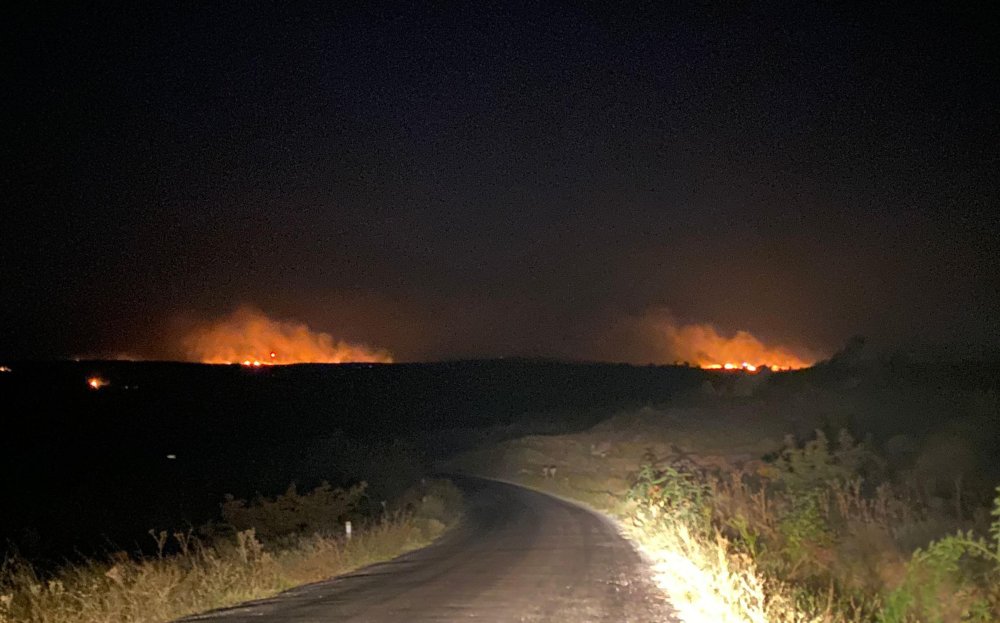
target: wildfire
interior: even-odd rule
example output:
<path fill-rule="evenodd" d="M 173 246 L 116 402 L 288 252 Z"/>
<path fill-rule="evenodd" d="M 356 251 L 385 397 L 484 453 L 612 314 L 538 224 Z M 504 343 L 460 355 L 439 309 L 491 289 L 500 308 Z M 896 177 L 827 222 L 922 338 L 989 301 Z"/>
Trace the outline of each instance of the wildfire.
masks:
<path fill-rule="evenodd" d="M 781 346 L 768 346 L 747 331 L 738 331 L 731 337 L 722 336 L 712 325 L 704 324 L 674 325 L 669 323 L 663 328 L 666 334 L 669 350 L 677 360 L 687 361 L 703 369 L 754 372 L 767 368 L 775 372 L 810 367 L 816 360 L 802 357 Z"/>
<path fill-rule="evenodd" d="M 228 317 L 217 322 L 197 328 L 184 338 L 183 344 L 189 359 L 212 364 L 238 364 L 252 368 L 276 365 L 302 363 L 392 362 L 391 354 L 383 350 L 337 340 L 327 333 L 313 331 L 306 324 L 273 320 L 257 310 L 242 307 Z"/>
<path fill-rule="evenodd" d="M 87 385 L 93 390 L 98 390 L 108 385 L 109 383 L 107 380 L 97 376 L 94 376 L 87 379 Z"/>
<path fill-rule="evenodd" d="M 751 364 L 747 362 L 737 363 L 728 362 L 724 364 L 712 364 L 700 365 L 701 369 L 716 370 L 738 370 L 753 373 L 763 369 L 768 369 L 773 372 L 790 370 L 795 368 L 789 367 L 784 367 L 777 365 L 768 365 L 764 364 L 758 365 Z"/>
<path fill-rule="evenodd" d="M 267 365 L 279 365 L 283 362 L 278 361 L 277 353 L 273 352 L 269 352 L 269 358 L 265 361 L 254 359 L 252 360 L 246 359 L 239 363 L 245 367 L 261 367 Z"/>

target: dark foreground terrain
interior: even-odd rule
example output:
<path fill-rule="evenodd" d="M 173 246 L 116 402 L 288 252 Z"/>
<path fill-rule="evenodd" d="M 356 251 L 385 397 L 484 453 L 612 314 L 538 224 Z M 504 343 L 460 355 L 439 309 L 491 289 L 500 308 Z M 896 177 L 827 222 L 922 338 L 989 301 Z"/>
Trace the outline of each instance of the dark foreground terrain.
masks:
<path fill-rule="evenodd" d="M 995 363 L 922 361 L 893 356 L 859 361 L 845 359 L 800 372 L 762 375 L 716 373 L 678 366 L 640 366 L 511 360 L 382 365 L 303 365 L 256 369 L 191 364 L 81 361 L 31 363 L 1 362 L 12 370 L 0 373 L 0 478 L 4 499 L 0 528 L 0 555 L 15 549 L 40 565 L 123 549 L 153 551 L 148 530 L 195 528 L 219 517 L 219 504 L 226 493 L 241 498 L 281 493 L 294 481 L 303 492 L 326 480 L 336 487 L 366 480 L 372 507 L 398 496 L 442 459 L 470 449 L 528 435 L 582 432 L 614 414 L 650 406 L 682 407 L 710 395 L 729 413 L 751 410 L 778 431 L 770 446 L 760 448 L 761 455 L 780 449 L 782 432 L 808 440 L 820 426 L 832 440 L 844 428 L 889 458 L 889 470 L 901 480 L 918 480 L 922 495 L 968 516 L 991 499 L 1000 474 L 999 365 Z M 94 376 L 109 383 L 96 391 L 86 384 Z M 711 421 L 692 426 L 704 438 Z M 690 417 L 713 418 L 694 409 Z"/>
<path fill-rule="evenodd" d="M 619 408 L 666 401 L 679 390 L 696 387 L 704 377 L 701 371 L 676 367 L 644 367 L 507 360 L 500 361 L 383 365 L 303 365 L 250 369 L 239 366 L 91 361 L 27 363 L 7 362 L 11 370 L 0 374 L 0 408 L 4 429 L 0 439 L 0 471 L 5 503 L 0 518 L 0 550 L 16 550 L 33 562 L 58 564 L 66 557 L 99 555 L 121 549 L 151 551 L 150 528 L 174 530 L 219 518 L 219 503 L 227 492 L 243 499 L 282 492 L 294 481 L 303 492 L 326 480 L 337 487 L 366 479 L 373 505 L 397 497 L 442 456 L 488 441 L 535 432 L 559 432 L 584 429 Z M 87 380 L 96 376 L 109 384 L 97 390 L 88 386 Z"/>
<path fill-rule="evenodd" d="M 610 521 L 581 508 L 540 493 L 512 485 L 471 478 L 455 478 L 466 498 L 466 514 L 460 525 L 430 547 L 331 580 L 302 587 L 272 598 L 192 617 L 188 621 L 206 621 L 281 623 L 296 621 L 363 621 L 368 622 L 481 620 L 503 622 L 580 621 L 639 622 L 671 620 L 661 592 L 647 579 L 651 576 L 638 554 L 617 532 Z"/>

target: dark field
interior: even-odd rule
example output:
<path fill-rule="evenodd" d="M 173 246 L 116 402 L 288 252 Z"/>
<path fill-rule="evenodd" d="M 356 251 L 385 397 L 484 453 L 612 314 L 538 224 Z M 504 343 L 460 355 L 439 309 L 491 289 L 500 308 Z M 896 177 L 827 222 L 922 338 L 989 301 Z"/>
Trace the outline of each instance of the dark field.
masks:
<path fill-rule="evenodd" d="M 373 505 L 394 498 L 442 459 L 475 446 L 530 434 L 565 434 L 586 429 L 616 413 L 646 406 L 682 406 L 712 393 L 724 408 L 748 408 L 774 422 L 774 429 L 807 438 L 819 426 L 833 437 L 840 428 L 871 442 L 900 474 L 920 472 L 930 495 L 949 499 L 955 478 L 962 477 L 970 509 L 988 499 L 1000 476 L 1000 415 L 997 410 L 998 366 L 971 362 L 942 365 L 883 358 L 876 361 L 827 364 L 799 372 L 759 376 L 708 372 L 685 367 L 578 364 L 525 360 L 382 365 L 306 365 L 263 368 L 166 363 L 96 362 L 9 363 L 13 371 L 0 373 L 0 397 L 4 406 L 0 456 L 3 489 L 0 544 L 42 564 L 119 549 L 148 549 L 152 545 L 147 530 L 195 527 L 218 517 L 220 501 L 227 492 L 243 498 L 280 493 L 293 481 L 302 491 L 326 480 L 337 486 L 367 480 Z M 97 391 L 86 384 L 93 375 L 110 383 Z"/>
<path fill-rule="evenodd" d="M 326 479 L 337 486 L 367 479 L 373 500 L 392 498 L 421 476 L 433 461 L 479 442 L 531 432 L 582 430 L 617 409 L 666 402 L 676 391 L 697 387 L 705 373 L 687 368 L 507 361 L 382 365 L 306 365 L 251 369 L 236 366 L 88 361 L 84 362 L 10 363 L 11 372 L 0 373 L 0 396 L 4 409 L 0 454 L 4 501 L 0 521 L 0 543 L 42 563 L 77 555 L 152 546 L 147 530 L 196 526 L 218 517 L 219 503 L 226 492 L 241 497 L 282 492 L 294 480 L 302 491 Z M 97 375 L 110 383 L 97 391 L 88 386 L 87 379 Z"/>

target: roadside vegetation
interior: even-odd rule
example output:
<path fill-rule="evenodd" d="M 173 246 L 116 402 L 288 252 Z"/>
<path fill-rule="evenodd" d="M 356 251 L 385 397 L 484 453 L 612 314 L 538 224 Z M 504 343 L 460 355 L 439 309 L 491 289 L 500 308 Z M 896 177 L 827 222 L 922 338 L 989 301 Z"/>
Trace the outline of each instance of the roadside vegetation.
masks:
<path fill-rule="evenodd" d="M 877 464 L 877 459 L 845 433 L 833 444 L 819 430 L 816 437 L 802 445 L 790 441 L 771 464 L 758 472 L 703 470 L 682 461 L 661 460 L 651 454 L 645 457 L 627 494 L 627 517 L 657 560 L 663 586 L 684 586 L 691 595 L 699 594 L 699 584 L 717 587 L 706 604 L 698 597 L 678 606 L 692 620 L 701 620 L 721 607 L 719 620 L 784 621 L 875 621 L 895 623 L 910 621 L 1000 621 L 1000 487 L 992 506 L 993 521 L 979 530 L 959 528 L 911 550 L 914 536 L 948 520 L 887 482 L 869 483 L 864 464 Z"/>
<path fill-rule="evenodd" d="M 312 491 L 299 494 L 293 485 L 283 494 L 270 498 L 261 497 L 248 501 L 227 497 L 222 504 L 222 519 L 195 530 L 173 532 L 150 530 L 157 553 L 143 556 L 118 551 L 105 559 L 68 564 L 52 573 L 41 573 L 25 561 L 10 557 L 0 568 L 0 623 L 151 623 L 169 621 L 196 613 L 272 596 L 291 587 L 328 578 L 374 562 L 386 560 L 431 542 L 457 520 L 461 511 L 461 494 L 448 480 L 433 480 L 408 490 L 390 509 L 369 502 L 364 483 L 343 490 L 324 483 Z M 351 539 L 345 533 L 345 523 L 352 522 Z"/>
<path fill-rule="evenodd" d="M 656 578 L 684 622 L 825 623 L 991 622 L 1000 620 L 1000 482 L 991 470 L 995 459 L 982 446 L 995 440 L 999 411 L 995 391 L 921 381 L 913 387 L 880 369 L 848 373 L 832 368 L 794 375 L 720 375 L 692 394 L 677 397 L 672 404 L 621 413 L 585 432 L 571 435 L 531 436 L 486 447 L 455 459 L 455 467 L 516 481 L 579 501 L 616 517 L 652 562 Z M 914 406 L 906 418 L 896 416 L 899 404 Z"/>

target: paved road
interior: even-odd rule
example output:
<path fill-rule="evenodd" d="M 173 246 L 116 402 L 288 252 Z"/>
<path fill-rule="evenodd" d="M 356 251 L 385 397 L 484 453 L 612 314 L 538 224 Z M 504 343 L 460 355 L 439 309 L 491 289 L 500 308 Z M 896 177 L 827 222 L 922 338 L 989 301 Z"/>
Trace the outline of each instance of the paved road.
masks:
<path fill-rule="evenodd" d="M 198 621 L 288 623 L 321 622 L 364 622 L 368 623 L 444 621 L 533 622 L 643 622 L 672 620 L 659 591 L 649 583 L 643 561 L 607 520 L 561 500 L 512 485 L 465 477 L 456 481 L 466 496 L 466 515 L 461 523 L 432 546 L 337 578 L 293 590 L 276 597 L 191 618 Z"/>

